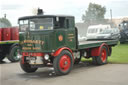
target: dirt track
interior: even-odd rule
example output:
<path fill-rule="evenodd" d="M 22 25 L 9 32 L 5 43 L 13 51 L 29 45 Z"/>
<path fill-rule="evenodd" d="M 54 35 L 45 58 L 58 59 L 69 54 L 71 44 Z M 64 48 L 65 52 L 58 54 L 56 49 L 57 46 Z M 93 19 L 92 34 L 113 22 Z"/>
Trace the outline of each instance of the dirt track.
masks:
<path fill-rule="evenodd" d="M 108 64 L 100 66 L 95 66 L 89 63 L 85 63 L 85 62 L 78 64 L 80 65 L 75 65 L 73 69 L 70 74 L 63 76 L 56 76 L 53 72 L 52 74 L 53 70 L 52 68 L 41 68 L 37 70 L 37 72 L 28 74 L 22 71 L 19 65 L 19 63 L 11 63 L 5 59 L 6 63 L 0 64 L 0 83 L 1 83 L 0 85 L 128 85 L 128 64 Z"/>

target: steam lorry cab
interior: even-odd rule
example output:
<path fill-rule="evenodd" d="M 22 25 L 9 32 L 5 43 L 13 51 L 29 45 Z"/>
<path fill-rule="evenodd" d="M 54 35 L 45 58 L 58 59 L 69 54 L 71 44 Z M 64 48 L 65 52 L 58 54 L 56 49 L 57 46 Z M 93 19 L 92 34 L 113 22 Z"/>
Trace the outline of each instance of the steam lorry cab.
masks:
<path fill-rule="evenodd" d="M 19 21 L 19 27 L 21 32 L 19 39 L 20 43 L 19 44 L 22 57 L 20 63 L 21 68 L 27 73 L 34 72 L 40 67 L 51 66 L 53 66 L 54 70 L 57 75 L 64 75 L 69 73 L 72 69 L 74 64 L 78 64 L 80 61 L 82 56 L 83 57 L 88 58 L 92 58 L 94 63 L 95 64 L 102 65 L 107 63 L 107 57 L 111 55 L 112 50 L 112 46 L 115 46 L 117 43 L 117 41 L 115 40 L 89 41 L 83 41 L 79 42 L 78 39 L 78 30 L 75 26 L 75 21 L 73 16 L 55 15 L 36 15 L 34 16 L 27 16 L 19 18 L 18 23 Z"/>

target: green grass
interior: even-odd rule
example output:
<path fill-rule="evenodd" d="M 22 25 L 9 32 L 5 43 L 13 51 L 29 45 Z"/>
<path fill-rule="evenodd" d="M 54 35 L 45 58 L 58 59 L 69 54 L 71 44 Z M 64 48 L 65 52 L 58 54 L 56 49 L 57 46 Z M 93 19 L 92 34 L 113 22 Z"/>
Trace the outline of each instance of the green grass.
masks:
<path fill-rule="evenodd" d="M 112 55 L 108 58 L 108 62 L 111 63 L 128 63 L 128 43 L 124 44 L 119 44 L 116 46 L 112 48 Z"/>
<path fill-rule="evenodd" d="M 109 58 L 108 56 L 108 63 L 112 63 L 123 64 L 127 63 L 128 65 L 128 43 L 126 44 L 119 44 L 114 47 L 112 47 L 112 54 Z M 81 61 L 92 61 L 91 57 L 90 59 L 88 59 L 82 58 Z"/>

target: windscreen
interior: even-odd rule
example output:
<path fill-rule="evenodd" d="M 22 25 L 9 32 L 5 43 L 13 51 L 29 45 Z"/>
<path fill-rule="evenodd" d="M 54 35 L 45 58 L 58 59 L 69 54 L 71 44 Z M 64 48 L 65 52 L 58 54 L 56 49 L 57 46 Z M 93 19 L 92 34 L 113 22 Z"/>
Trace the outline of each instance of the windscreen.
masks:
<path fill-rule="evenodd" d="M 53 28 L 53 19 L 51 18 L 44 18 L 40 19 L 30 19 L 29 23 L 30 21 L 30 30 L 52 30 Z"/>
<path fill-rule="evenodd" d="M 19 22 L 20 26 L 19 24 L 20 30 L 20 32 L 25 32 L 29 27 L 29 25 L 28 20 L 20 20 Z"/>
<path fill-rule="evenodd" d="M 33 18 L 35 19 L 21 20 L 19 21 L 20 29 L 21 32 L 25 32 L 27 30 L 33 31 L 36 30 L 52 30 L 53 28 L 53 18 Z"/>

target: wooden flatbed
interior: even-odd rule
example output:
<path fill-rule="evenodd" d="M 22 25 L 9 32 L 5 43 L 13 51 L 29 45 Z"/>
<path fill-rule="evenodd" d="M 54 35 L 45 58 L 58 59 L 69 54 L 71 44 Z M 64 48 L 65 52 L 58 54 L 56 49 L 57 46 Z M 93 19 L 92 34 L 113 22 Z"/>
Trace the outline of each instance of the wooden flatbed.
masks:
<path fill-rule="evenodd" d="M 118 40 L 95 40 L 93 41 L 80 41 L 78 46 L 78 50 L 79 49 L 92 48 L 101 46 L 101 44 L 106 43 L 108 45 L 113 46 L 117 44 L 118 42 Z"/>

